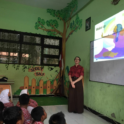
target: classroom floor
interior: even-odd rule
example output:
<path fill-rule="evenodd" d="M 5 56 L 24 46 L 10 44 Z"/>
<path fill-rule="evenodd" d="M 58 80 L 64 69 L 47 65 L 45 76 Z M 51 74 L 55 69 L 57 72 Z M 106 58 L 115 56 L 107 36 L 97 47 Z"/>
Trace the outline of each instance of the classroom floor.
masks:
<path fill-rule="evenodd" d="M 67 124 L 111 124 L 107 122 L 94 114 L 86 110 L 85 109 L 83 114 L 80 114 L 68 113 L 67 108 L 67 99 L 62 97 L 32 97 L 32 99 L 36 100 L 38 103 L 40 105 L 46 110 L 47 114 L 47 118 L 44 122 L 44 124 L 48 124 L 48 121 L 51 115 L 58 112 L 62 111 L 65 115 L 66 121 Z M 19 98 L 14 98 L 13 102 L 15 106 L 16 102 L 17 104 L 18 99 Z"/>

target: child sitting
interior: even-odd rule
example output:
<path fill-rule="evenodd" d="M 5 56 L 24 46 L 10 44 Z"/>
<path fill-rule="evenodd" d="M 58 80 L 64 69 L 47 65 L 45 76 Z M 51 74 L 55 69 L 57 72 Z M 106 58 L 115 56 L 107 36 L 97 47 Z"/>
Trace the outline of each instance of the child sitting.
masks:
<path fill-rule="evenodd" d="M 30 100 L 29 95 L 25 94 L 21 94 L 23 95 L 19 96 L 19 100 L 20 106 L 22 110 L 24 117 L 24 124 L 31 124 L 32 123 L 32 119 L 30 114 L 29 113 L 27 109 L 29 102 L 29 98 Z"/>
<path fill-rule="evenodd" d="M 13 104 L 9 99 L 10 94 L 9 89 L 6 89 L 2 91 L 0 95 L 0 100 L 4 105 L 5 108 L 7 108 L 15 105 L 13 105 Z"/>
<path fill-rule="evenodd" d="M 27 108 L 28 112 L 31 114 L 32 109 L 38 106 L 37 102 L 32 99 L 30 99 L 29 102 L 29 104 Z M 25 94 L 29 95 L 28 91 L 29 90 L 25 89 L 21 91 L 20 95 Z M 18 107 L 20 107 L 19 101 L 17 104 Z"/>
<path fill-rule="evenodd" d="M 34 123 L 32 124 L 43 124 L 44 121 L 47 117 L 47 115 L 45 111 L 42 107 L 38 106 L 39 107 L 34 108 L 31 113 L 32 119 L 33 117 Z"/>
<path fill-rule="evenodd" d="M 3 119 L 2 114 L 4 109 L 4 105 L 1 101 L 0 103 L 0 124 L 3 124 Z"/>
<path fill-rule="evenodd" d="M 6 109 L 5 110 L 3 113 L 3 119 L 5 124 L 23 124 L 24 120 L 24 119 L 21 108 L 17 107 L 18 106 L 14 106 Z"/>
<path fill-rule="evenodd" d="M 62 112 L 58 112 L 60 113 L 57 113 L 51 116 L 49 120 L 49 124 L 66 124 L 66 119 L 65 121 L 64 114 Z"/>

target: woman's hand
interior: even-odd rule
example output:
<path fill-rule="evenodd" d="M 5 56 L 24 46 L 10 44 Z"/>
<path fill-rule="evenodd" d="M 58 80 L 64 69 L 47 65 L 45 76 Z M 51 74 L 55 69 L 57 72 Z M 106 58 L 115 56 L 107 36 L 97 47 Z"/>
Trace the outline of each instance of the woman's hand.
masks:
<path fill-rule="evenodd" d="M 73 81 L 72 80 L 71 84 L 73 88 L 75 88 L 75 84 L 74 86 L 75 82 Z"/>

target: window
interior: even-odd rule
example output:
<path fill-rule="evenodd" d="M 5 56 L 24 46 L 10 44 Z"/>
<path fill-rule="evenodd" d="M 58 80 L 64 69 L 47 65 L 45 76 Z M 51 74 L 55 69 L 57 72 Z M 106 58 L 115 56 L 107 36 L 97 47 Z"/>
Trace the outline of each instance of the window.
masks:
<path fill-rule="evenodd" d="M 32 34 L 26 33 L 21 32 L 11 31 L 0 29 L 0 63 L 9 63 L 33 65 L 53 65 L 57 66 L 59 63 L 59 57 L 61 49 L 61 38 L 45 36 L 43 35 Z"/>

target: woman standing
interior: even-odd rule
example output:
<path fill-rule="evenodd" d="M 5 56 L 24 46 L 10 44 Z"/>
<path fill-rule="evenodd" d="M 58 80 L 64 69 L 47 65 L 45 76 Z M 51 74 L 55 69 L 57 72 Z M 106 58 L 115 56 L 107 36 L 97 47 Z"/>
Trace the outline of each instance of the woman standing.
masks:
<path fill-rule="evenodd" d="M 80 61 L 81 61 L 80 57 L 75 57 L 74 62 L 75 60 L 75 65 L 71 67 L 68 75 L 69 75 L 70 84 L 69 86 L 69 90 L 68 105 L 68 111 L 70 112 L 79 113 L 83 113 L 84 109 L 83 111 L 83 100 L 84 100 L 83 96 L 83 92 L 82 79 L 84 75 L 84 71 L 83 67 L 79 65 Z"/>

